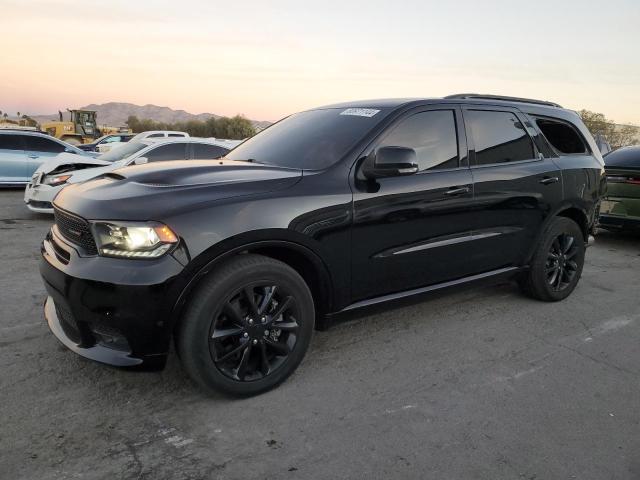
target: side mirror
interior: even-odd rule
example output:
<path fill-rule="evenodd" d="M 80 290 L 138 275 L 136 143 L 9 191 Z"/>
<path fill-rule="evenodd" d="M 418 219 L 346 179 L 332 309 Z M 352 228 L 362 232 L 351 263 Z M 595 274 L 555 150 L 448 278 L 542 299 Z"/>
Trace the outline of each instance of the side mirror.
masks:
<path fill-rule="evenodd" d="M 415 150 L 411 148 L 391 146 L 386 146 L 378 149 L 366 159 L 363 165 L 363 173 L 366 178 L 371 179 L 384 177 L 409 175 L 417 173 L 419 169 L 417 162 L 417 156 Z"/>
<path fill-rule="evenodd" d="M 148 163 L 148 158 L 146 157 L 139 157 L 135 159 L 133 163 L 136 165 L 142 165 Z"/>
<path fill-rule="evenodd" d="M 64 151 L 65 151 L 65 153 L 77 154 L 78 152 L 74 150 L 67 147 Z"/>

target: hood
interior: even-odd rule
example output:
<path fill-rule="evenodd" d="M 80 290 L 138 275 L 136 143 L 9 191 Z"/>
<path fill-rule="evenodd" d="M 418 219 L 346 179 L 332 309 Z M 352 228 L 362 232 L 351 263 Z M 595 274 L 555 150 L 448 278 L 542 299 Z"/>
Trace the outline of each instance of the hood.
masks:
<path fill-rule="evenodd" d="M 204 208 L 223 199 L 258 194 L 288 188 L 302 179 L 302 170 L 264 165 L 241 161 L 217 160 L 193 161 L 168 161 L 121 168 L 86 182 L 67 186 L 57 196 L 54 202 L 56 206 L 91 220 L 161 220 L 181 212 Z"/>
<path fill-rule="evenodd" d="M 81 155 L 63 152 L 48 160 L 38 167 L 37 172 L 43 172 L 46 174 L 53 173 L 62 173 L 68 171 L 78 170 L 93 167 L 112 165 L 112 163 L 100 160 L 87 155 Z"/>

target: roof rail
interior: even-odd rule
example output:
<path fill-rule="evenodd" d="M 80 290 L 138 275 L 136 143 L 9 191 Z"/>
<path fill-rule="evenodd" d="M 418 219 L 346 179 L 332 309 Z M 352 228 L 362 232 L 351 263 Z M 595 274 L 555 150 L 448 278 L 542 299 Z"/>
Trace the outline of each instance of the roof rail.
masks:
<path fill-rule="evenodd" d="M 455 94 L 444 97 L 446 99 L 470 99 L 493 100 L 512 102 L 526 103 L 542 105 L 563 108 L 562 106 L 554 102 L 532 99 L 516 97 L 505 96 L 485 94 L 465 93 L 461 94 Z"/>

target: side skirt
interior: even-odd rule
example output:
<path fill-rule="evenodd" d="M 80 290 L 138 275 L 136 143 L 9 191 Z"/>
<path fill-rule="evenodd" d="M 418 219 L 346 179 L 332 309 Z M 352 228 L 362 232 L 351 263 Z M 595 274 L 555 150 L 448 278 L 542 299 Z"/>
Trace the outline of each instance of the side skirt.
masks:
<path fill-rule="evenodd" d="M 516 273 L 527 269 L 529 267 L 507 267 L 499 269 L 437 284 L 395 293 L 364 300 L 354 303 L 331 315 L 331 316 L 365 307 L 431 292 L 451 287 L 488 279 L 493 279 L 497 277 L 509 277 Z"/>

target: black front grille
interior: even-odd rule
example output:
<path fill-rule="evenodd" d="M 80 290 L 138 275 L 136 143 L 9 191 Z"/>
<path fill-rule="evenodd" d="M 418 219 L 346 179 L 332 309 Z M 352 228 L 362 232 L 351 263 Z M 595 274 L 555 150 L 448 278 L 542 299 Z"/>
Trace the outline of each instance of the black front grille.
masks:
<path fill-rule="evenodd" d="M 73 243 L 82 247 L 87 254 L 94 255 L 98 254 L 96 244 L 88 222 L 81 218 L 58 209 L 54 207 L 55 222 L 59 232 L 63 237 Z"/>

